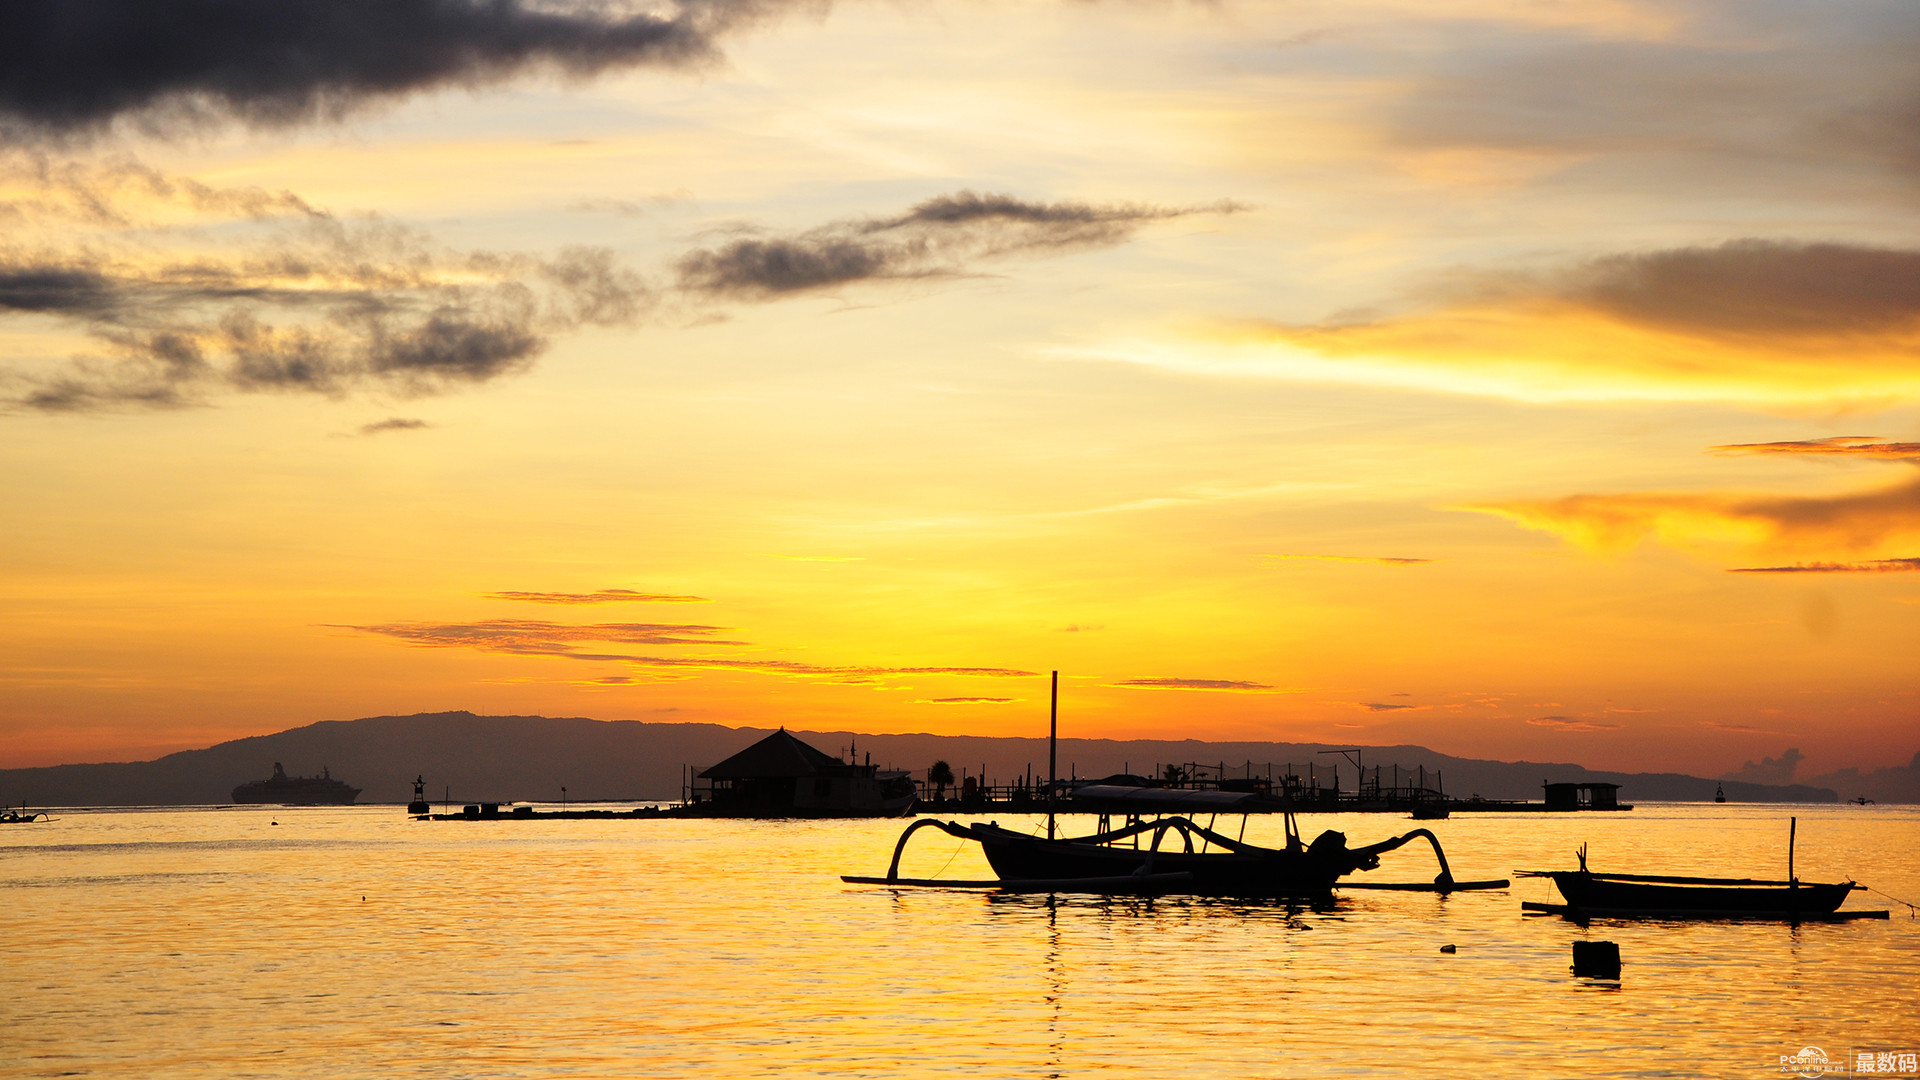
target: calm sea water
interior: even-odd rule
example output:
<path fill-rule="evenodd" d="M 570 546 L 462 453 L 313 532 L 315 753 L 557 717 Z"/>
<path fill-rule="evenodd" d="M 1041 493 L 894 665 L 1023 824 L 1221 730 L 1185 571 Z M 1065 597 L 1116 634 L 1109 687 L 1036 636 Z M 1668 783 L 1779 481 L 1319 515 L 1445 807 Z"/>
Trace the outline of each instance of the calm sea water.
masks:
<path fill-rule="evenodd" d="M 412 822 L 394 807 L 63 812 L 55 822 L 1 827 L 0 1077 L 680 1077 L 788 1075 L 875 1077 L 1237 1076 L 1780 1077 L 1779 1058 L 1816 1045 L 1839 1063 L 1857 1049 L 1920 1051 L 1920 922 L 1875 893 L 1854 893 L 1847 908 L 1893 908 L 1894 919 L 1829 925 L 1598 923 L 1588 928 L 1520 913 L 1520 900 L 1555 900 L 1549 881 L 1518 879 L 1510 890 L 1451 896 L 1349 891 L 1328 911 L 1225 901 L 1019 897 L 846 886 L 839 873 L 883 873 L 902 823 L 654 821 Z M 1796 868 L 1804 880 L 1852 878 L 1920 902 L 1920 808 L 1645 805 L 1623 815 L 1462 815 L 1432 824 L 1462 880 L 1573 865 L 1573 848 L 1588 842 L 1595 869 L 1784 877 L 1788 815 L 1799 816 Z M 974 846 L 926 830 L 914 837 L 903 874 L 990 877 Z M 1570 944 L 1585 938 L 1618 942 L 1625 972 L 1616 984 L 1571 977 Z M 1388 814 L 1302 817 L 1307 837 L 1331 827 L 1364 844 L 1414 826 Z M 1391 854 L 1373 880 L 1430 880 L 1435 868 L 1424 844 Z M 1279 820 L 1253 819 L 1246 839 L 1276 841 Z"/>

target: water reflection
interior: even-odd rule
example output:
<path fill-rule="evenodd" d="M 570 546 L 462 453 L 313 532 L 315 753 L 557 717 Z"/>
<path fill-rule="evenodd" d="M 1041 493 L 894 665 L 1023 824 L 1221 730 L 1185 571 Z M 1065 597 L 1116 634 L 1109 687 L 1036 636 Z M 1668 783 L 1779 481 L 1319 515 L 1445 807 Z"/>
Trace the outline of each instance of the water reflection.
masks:
<path fill-rule="evenodd" d="M 1518 914 L 1522 890 L 1466 894 L 1349 893 L 1318 909 L 1280 900 L 1013 895 L 844 886 L 836 875 L 886 865 L 898 824 L 586 821 L 531 824 L 408 823 L 387 807 L 310 813 L 79 814 L 0 841 L 0 887 L 17 902 L 2 934 L 12 994 L 0 996 L 3 1080 L 68 1072 L 109 1077 L 380 1075 L 450 1077 L 856 1075 L 872 1077 L 1298 1075 L 1390 1076 L 1482 1073 L 1579 1077 L 1733 1075 L 1764 1071 L 1805 1044 L 1898 1041 L 1920 970 L 1920 922 L 1823 925 L 1617 923 L 1596 931 Z M 1742 873 L 1775 854 L 1778 811 L 1645 807 L 1604 821 L 1455 819 L 1436 823 L 1460 876 L 1495 877 L 1562 858 L 1585 838 L 1620 867 Z M 1919 812 L 1881 808 L 1802 814 L 1802 874 L 1871 870 L 1875 886 L 1920 896 Z M 1619 942 L 1628 972 L 1618 982 L 1570 978 L 1570 942 L 1586 933 Z M 987 876 L 975 853 L 928 850 L 918 875 Z M 1370 836 L 1378 823 L 1328 824 Z"/>

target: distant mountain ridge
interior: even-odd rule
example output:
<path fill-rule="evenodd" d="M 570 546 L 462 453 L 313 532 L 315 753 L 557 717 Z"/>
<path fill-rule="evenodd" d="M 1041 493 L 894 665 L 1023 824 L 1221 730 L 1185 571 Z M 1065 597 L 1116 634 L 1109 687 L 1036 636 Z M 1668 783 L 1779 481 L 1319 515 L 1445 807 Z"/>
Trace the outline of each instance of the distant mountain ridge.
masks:
<path fill-rule="evenodd" d="M 462 711 L 322 722 L 144 761 L 0 770 L 0 801 L 43 806 L 225 804 L 236 784 L 265 777 L 277 761 L 296 775 L 322 771 L 363 788 L 362 803 L 402 803 L 410 797 L 415 775 L 425 776 L 429 798 L 437 801 L 559 801 L 563 785 L 571 800 L 663 800 L 680 798 L 688 767 L 703 768 L 731 755 L 774 729 L 691 723 L 658 723 L 530 716 L 482 716 Z M 1624 801 L 1708 801 L 1720 784 L 1735 802 L 1835 802 L 1842 796 L 1831 787 L 1721 781 L 1681 774 L 1601 772 L 1566 763 L 1502 762 L 1453 757 L 1420 746 L 1364 747 L 1366 767 L 1427 769 L 1451 795 L 1539 799 L 1542 781 L 1617 782 Z M 1351 788 L 1356 773 L 1343 758 L 1322 754 L 1332 744 L 1153 740 L 1061 739 L 1059 756 L 1061 775 L 1098 776 L 1196 762 L 1236 767 L 1292 764 L 1304 776 L 1310 764 L 1322 782 L 1336 768 L 1343 788 Z M 985 775 L 1004 782 L 1028 772 L 1044 777 L 1047 752 L 1045 739 L 912 734 L 884 735 L 796 730 L 793 734 L 831 754 L 849 750 L 922 777 L 932 761 L 946 760 L 957 774 Z M 1885 802 L 1919 802 L 1920 754 L 1912 766 L 1845 777 L 1881 791 L 1850 792 Z"/>

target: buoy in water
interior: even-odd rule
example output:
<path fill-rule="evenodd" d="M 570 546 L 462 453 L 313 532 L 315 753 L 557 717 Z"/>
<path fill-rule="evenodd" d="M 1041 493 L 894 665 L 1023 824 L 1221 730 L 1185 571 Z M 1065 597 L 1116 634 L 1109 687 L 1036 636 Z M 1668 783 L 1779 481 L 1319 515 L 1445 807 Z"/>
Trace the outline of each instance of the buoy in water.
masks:
<path fill-rule="evenodd" d="M 1605 979 L 1619 979 L 1621 974 L 1621 960 L 1617 943 L 1606 941 L 1575 941 L 1572 948 L 1572 971 L 1576 976 Z"/>

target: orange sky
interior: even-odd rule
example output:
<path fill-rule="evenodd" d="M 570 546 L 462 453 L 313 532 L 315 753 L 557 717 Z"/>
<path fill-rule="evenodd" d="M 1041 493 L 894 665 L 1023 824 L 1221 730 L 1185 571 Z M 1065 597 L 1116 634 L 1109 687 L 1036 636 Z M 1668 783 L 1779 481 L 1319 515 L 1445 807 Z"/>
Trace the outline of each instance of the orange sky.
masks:
<path fill-rule="evenodd" d="M 1798 746 L 1807 774 L 1907 761 L 1920 732 L 1920 221 L 1912 163 L 1911 8 L 1638 4 L 995 4 L 937 3 L 669 8 L 679 53 L 639 45 L 605 5 L 554 7 L 602 51 L 584 68 L 528 20 L 526 52 L 436 69 L 467 29 L 423 24 L 418 38 L 299 43 L 409 80 L 307 86 L 244 36 L 233 47 L 272 90 L 233 90 L 181 59 L 174 81 L 87 106 L 4 90 L 0 128 L 0 767 L 139 758 L 324 719 L 441 709 L 1026 736 L 1045 730 L 1045 671 L 1063 671 L 1063 723 L 1077 735 L 1418 743 L 1455 754 L 1719 774 Z M 93 60 L 47 47 L 44 83 Z"/>

